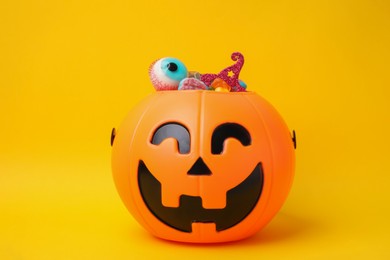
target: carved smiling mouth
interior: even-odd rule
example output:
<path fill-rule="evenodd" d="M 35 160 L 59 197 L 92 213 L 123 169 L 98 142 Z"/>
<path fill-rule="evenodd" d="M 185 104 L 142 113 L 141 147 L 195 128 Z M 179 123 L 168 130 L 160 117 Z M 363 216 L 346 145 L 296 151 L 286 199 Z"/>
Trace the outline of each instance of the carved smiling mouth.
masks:
<path fill-rule="evenodd" d="M 141 160 L 138 167 L 138 182 L 141 195 L 147 207 L 160 221 L 173 228 L 188 233 L 192 233 L 192 223 L 196 222 L 207 223 L 213 222 L 216 226 L 216 231 L 222 231 L 232 227 L 246 218 L 256 205 L 260 197 L 262 191 L 264 174 L 263 173 L 261 163 L 257 164 L 250 175 L 242 182 L 235 187 L 227 191 L 226 200 L 226 207 L 222 209 L 206 209 L 202 207 L 202 198 L 198 196 L 181 195 L 180 200 L 179 207 L 166 207 L 162 205 L 161 194 L 161 184 L 148 169 L 143 161 Z"/>

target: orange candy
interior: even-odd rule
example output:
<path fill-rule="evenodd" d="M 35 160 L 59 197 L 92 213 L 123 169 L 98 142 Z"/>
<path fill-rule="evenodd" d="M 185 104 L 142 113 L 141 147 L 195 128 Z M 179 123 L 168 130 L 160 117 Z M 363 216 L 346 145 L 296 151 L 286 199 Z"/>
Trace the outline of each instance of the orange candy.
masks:
<path fill-rule="evenodd" d="M 224 92 L 230 92 L 231 88 L 224 80 L 220 78 L 216 78 L 211 84 L 211 88 L 212 88 L 217 91 Z"/>
<path fill-rule="evenodd" d="M 218 92 L 230 92 L 229 89 L 227 89 L 223 87 L 219 87 L 215 88 L 215 91 Z"/>

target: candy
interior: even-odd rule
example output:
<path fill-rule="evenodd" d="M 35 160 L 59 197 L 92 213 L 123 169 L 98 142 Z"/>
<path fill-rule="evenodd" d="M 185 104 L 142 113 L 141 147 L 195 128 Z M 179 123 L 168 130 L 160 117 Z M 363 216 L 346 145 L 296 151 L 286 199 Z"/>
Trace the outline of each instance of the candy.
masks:
<path fill-rule="evenodd" d="M 199 72 L 195 71 L 189 71 L 188 76 L 190 78 L 195 78 L 199 80 L 200 80 L 201 76 L 201 74 Z"/>
<path fill-rule="evenodd" d="M 226 68 L 219 73 L 217 74 L 205 74 L 201 75 L 201 79 L 206 85 L 210 86 L 213 81 L 217 78 L 221 78 L 222 79 L 231 87 L 231 91 L 245 91 L 245 88 L 240 85 L 238 80 L 239 74 L 244 63 L 244 58 L 242 54 L 238 52 L 236 52 L 231 55 L 231 59 L 236 62 L 235 64 Z"/>
<path fill-rule="evenodd" d="M 211 84 L 210 86 L 215 90 L 220 89 L 225 89 L 226 91 L 224 92 L 230 92 L 231 90 L 231 88 L 224 80 L 220 78 L 216 78 Z M 220 91 L 222 90 L 218 90 Z"/>
<path fill-rule="evenodd" d="M 182 80 L 179 85 L 178 90 L 207 90 L 207 86 L 201 81 L 195 78 L 186 78 Z"/>
<path fill-rule="evenodd" d="M 237 62 L 216 74 L 201 74 L 196 71 L 188 71 L 185 65 L 178 59 L 169 57 L 160 59 L 152 63 L 149 68 L 149 75 L 153 85 L 157 91 L 172 90 L 189 90 L 193 89 L 208 90 L 208 89 L 226 92 L 235 92 L 246 91 L 246 84 L 238 78 L 244 63 L 244 58 L 242 54 L 238 52 L 234 52 L 231 56 L 231 59 Z"/>
<path fill-rule="evenodd" d="M 177 90 L 180 82 L 182 80 L 188 76 L 188 71 L 186 67 L 180 60 L 174 58 L 166 57 L 168 58 L 163 58 L 156 61 L 150 65 L 149 70 L 149 75 L 153 85 L 157 91 L 168 90 Z"/>
<path fill-rule="evenodd" d="M 238 81 L 240 86 L 245 89 L 247 88 L 247 84 L 243 81 L 239 79 Z"/>
<path fill-rule="evenodd" d="M 214 91 L 219 92 L 231 92 L 227 89 L 222 87 L 218 87 L 214 89 L 216 90 Z"/>

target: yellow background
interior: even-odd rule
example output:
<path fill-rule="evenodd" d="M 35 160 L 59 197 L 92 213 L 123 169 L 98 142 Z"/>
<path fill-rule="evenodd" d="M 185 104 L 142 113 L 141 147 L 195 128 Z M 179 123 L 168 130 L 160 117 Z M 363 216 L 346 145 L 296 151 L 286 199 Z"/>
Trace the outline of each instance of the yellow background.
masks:
<path fill-rule="evenodd" d="M 142 259 L 251 259 L 292 258 L 303 259 L 390 258 L 389 160 L 390 138 L 390 2 L 377 0 L 353 1 L 254 1 L 211 0 L 191 1 L 70 1 L 27 1 L 1 0 L 0 8 L 0 259 Z M 167 242 L 152 237 L 135 222 L 119 199 L 111 177 L 109 140 L 112 127 L 118 126 L 128 111 L 139 101 L 154 90 L 148 79 L 147 68 L 154 59 L 171 55 L 182 60 L 190 70 L 215 73 L 232 64 L 230 53 L 241 51 L 247 59 L 240 77 L 255 91 L 270 101 L 282 114 L 290 128 L 296 130 L 298 137 L 296 175 L 292 190 L 282 210 L 266 228 L 250 239 L 237 243 L 208 246 L 199 246 Z"/>

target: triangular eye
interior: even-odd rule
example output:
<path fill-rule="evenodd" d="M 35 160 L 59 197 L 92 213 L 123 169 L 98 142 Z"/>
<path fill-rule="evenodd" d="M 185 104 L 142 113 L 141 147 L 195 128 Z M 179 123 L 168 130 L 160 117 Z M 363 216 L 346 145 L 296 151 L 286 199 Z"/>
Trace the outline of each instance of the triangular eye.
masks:
<path fill-rule="evenodd" d="M 187 128 L 182 125 L 178 123 L 174 122 L 175 123 L 169 123 L 161 125 L 155 132 L 153 135 L 151 142 L 153 144 L 158 145 L 162 142 L 167 138 L 174 138 L 177 140 L 179 153 L 184 154 L 188 154 L 190 151 L 190 134 Z"/>
<path fill-rule="evenodd" d="M 213 133 L 211 142 L 212 154 L 221 154 L 224 148 L 224 143 L 227 138 L 234 138 L 238 140 L 243 146 L 247 146 L 251 144 L 251 137 L 249 133 L 246 128 L 245 129 L 242 125 L 235 123 L 224 123 L 216 128 Z"/>

